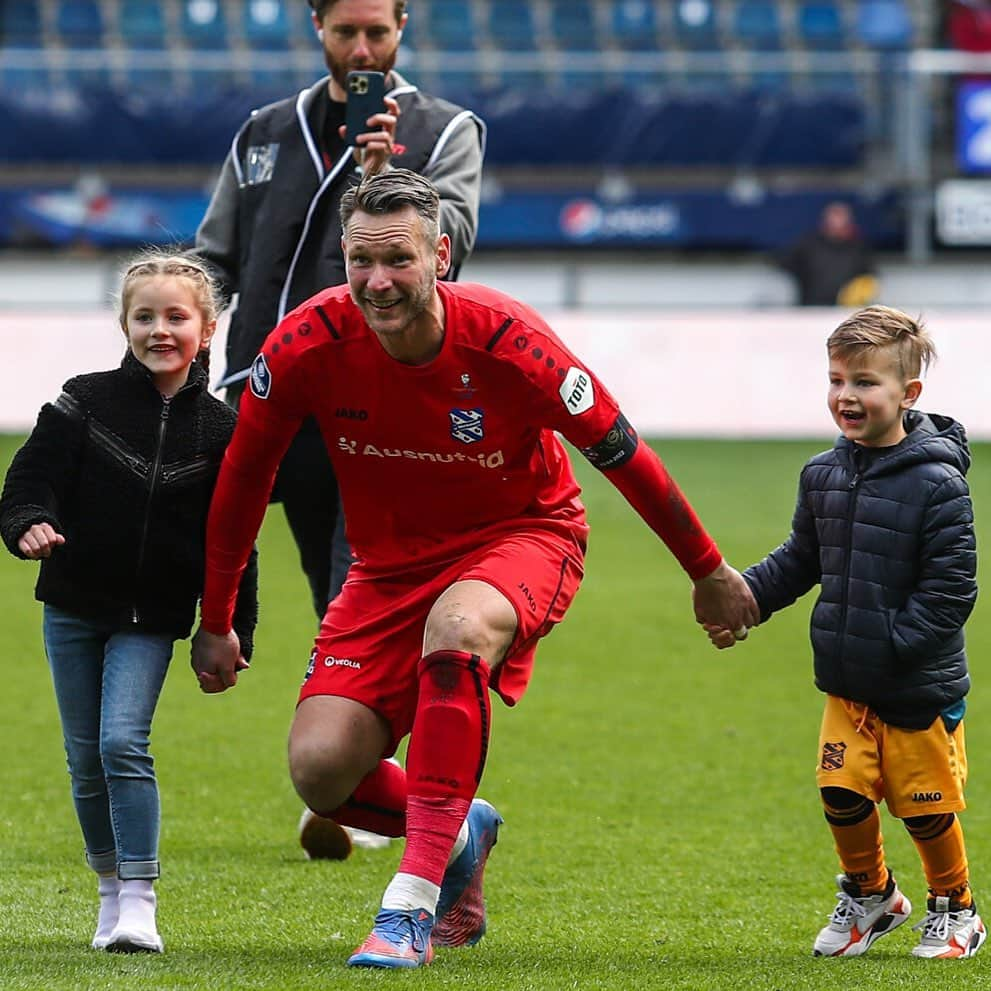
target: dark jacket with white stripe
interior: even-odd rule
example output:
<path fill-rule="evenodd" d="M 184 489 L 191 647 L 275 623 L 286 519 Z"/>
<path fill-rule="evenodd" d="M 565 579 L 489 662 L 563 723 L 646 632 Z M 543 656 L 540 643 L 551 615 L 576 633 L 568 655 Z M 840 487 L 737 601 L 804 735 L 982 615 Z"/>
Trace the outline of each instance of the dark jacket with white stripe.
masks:
<path fill-rule="evenodd" d="M 236 413 L 207 392 L 207 375 L 197 362 L 191 366 L 188 383 L 171 399 L 162 399 L 145 367 L 128 351 L 119 369 L 76 376 L 65 383 L 59 399 L 42 407 L 34 431 L 12 460 L 0 498 L 0 535 L 13 555 L 23 557 L 16 544 L 32 524 L 47 522 L 67 541 L 41 563 L 35 598 L 77 615 L 119 627 L 183 637 L 189 636 L 203 585 L 206 518 L 219 467 L 234 428 Z M 250 656 L 257 615 L 257 566 L 254 552 L 240 589 L 234 626 L 246 658 Z"/>
<path fill-rule="evenodd" d="M 841 436 L 833 449 L 813 457 L 803 469 L 791 534 L 781 546 L 744 573 L 760 607 L 763 621 L 820 583 L 821 590 L 812 612 L 811 628 L 816 686 L 825 692 L 868 705 L 887 723 L 908 728 L 923 728 L 966 695 L 970 687 L 962 629 L 976 602 L 976 551 L 972 505 L 965 476 L 971 460 L 963 426 L 946 416 L 906 413 L 907 438 L 873 460 L 864 460 L 865 451 Z"/>

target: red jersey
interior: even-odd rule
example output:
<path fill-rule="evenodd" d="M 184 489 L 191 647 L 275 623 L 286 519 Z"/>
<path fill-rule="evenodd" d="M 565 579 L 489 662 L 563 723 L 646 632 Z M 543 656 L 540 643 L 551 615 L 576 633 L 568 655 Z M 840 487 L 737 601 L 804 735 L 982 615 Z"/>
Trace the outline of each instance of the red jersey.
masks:
<path fill-rule="evenodd" d="M 320 426 L 341 490 L 349 541 L 365 572 L 387 573 L 445 564 L 508 533 L 535 527 L 569 532 L 582 547 L 587 535 L 585 514 L 568 457 L 555 431 L 583 450 L 596 447 L 621 420 L 617 403 L 589 369 L 569 351 L 535 310 L 499 292 L 479 285 L 438 282 L 437 287 L 445 313 L 445 335 L 440 353 L 426 365 L 413 366 L 396 361 L 385 352 L 343 285 L 320 293 L 289 314 L 269 337 L 254 364 L 211 511 L 203 620 L 209 629 L 225 629 L 232 583 L 260 525 L 279 461 L 304 418 L 313 415 Z M 719 556 L 702 530 L 698 540 L 705 558 Z"/>

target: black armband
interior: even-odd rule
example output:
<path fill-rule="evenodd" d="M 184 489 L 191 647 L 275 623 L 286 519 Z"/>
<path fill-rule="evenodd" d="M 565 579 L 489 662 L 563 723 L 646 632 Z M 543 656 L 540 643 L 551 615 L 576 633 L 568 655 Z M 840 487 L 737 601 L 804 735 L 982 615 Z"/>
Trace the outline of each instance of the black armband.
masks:
<path fill-rule="evenodd" d="M 595 467 L 600 470 L 612 469 L 623 465 L 633 457 L 638 445 L 638 436 L 634 428 L 620 412 L 613 425 L 602 439 L 592 446 L 580 449 L 583 456 Z"/>

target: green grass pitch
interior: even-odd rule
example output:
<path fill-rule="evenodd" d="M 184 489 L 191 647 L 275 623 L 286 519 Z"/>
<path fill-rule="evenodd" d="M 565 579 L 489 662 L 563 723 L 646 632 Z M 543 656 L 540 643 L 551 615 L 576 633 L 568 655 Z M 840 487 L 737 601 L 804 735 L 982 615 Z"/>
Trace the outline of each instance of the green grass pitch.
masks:
<path fill-rule="evenodd" d="M 915 960 L 908 953 L 918 936 L 907 925 L 857 960 L 813 960 L 810 943 L 834 904 L 835 855 L 817 800 L 813 773 L 821 698 L 812 684 L 807 629 L 810 598 L 796 605 L 731 651 L 715 652 L 692 621 L 687 580 L 671 557 L 611 487 L 576 458 L 593 528 L 585 584 L 566 622 L 542 644 L 532 688 L 514 712 L 496 703 L 491 753 L 481 792 L 507 820 L 488 869 L 489 934 L 476 949 L 439 951 L 432 967 L 414 974 L 346 970 L 345 957 L 362 940 L 401 850 L 357 851 L 348 863 L 307 863 L 296 843 L 299 805 L 287 777 L 284 740 L 315 627 L 281 511 L 271 510 L 261 537 L 261 618 L 255 663 L 236 689 L 215 698 L 200 695 L 188 666 L 188 645 L 179 644 L 154 727 L 153 744 L 163 797 L 159 918 L 167 952 L 161 957 L 117 957 L 87 949 L 95 920 L 95 881 L 84 865 L 32 591 L 36 566 L 0 557 L 0 679 L 0 988 L 10 989 L 224 989 L 305 989 L 397 987 L 555 991 L 559 989 L 736 989 L 991 988 L 991 948 L 963 963 Z M 744 567 L 786 536 L 800 467 L 822 441 L 761 443 L 661 441 L 657 447 L 732 563 Z M 967 629 L 974 688 L 967 722 L 971 777 L 964 821 L 977 900 L 991 911 L 991 616 L 982 598 Z M 883 811 L 888 858 L 921 919 L 925 888 L 916 854 L 900 825 Z M 991 446 L 975 444 L 971 482 L 980 533 L 991 521 Z M 20 438 L 0 438 L 0 467 L 5 467 Z"/>

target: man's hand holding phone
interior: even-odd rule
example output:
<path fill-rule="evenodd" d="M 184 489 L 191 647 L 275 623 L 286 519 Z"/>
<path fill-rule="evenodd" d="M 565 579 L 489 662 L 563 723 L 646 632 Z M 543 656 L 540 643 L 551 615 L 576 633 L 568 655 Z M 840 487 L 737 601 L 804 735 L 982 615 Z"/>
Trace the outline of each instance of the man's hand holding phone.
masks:
<path fill-rule="evenodd" d="M 346 124 L 341 130 L 341 135 L 346 142 L 355 147 L 355 158 L 367 174 L 381 170 L 389 161 L 394 151 L 394 138 L 396 123 L 400 112 L 398 104 L 394 99 L 385 96 L 385 77 L 381 72 L 363 71 L 349 71 L 347 78 Z"/>

